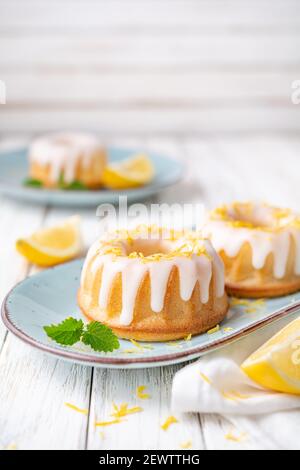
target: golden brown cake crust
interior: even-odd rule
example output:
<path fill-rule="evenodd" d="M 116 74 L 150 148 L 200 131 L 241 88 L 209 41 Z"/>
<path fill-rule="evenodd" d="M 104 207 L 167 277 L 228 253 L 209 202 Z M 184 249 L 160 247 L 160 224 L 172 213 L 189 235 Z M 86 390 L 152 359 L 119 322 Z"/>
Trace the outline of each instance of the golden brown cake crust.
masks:
<path fill-rule="evenodd" d="M 97 320 L 109 326 L 119 337 L 147 341 L 167 341 L 183 338 L 190 334 L 194 335 L 206 332 L 221 322 L 226 316 L 229 306 L 228 299 L 226 293 L 218 299 L 215 295 L 213 283 L 211 283 L 209 301 L 205 304 L 201 304 L 200 299 L 199 285 L 196 285 L 190 301 L 184 301 L 180 298 L 179 289 L 179 279 L 177 269 L 174 268 L 169 280 L 163 312 L 157 313 L 150 310 L 150 285 L 149 276 L 146 276 L 139 289 L 136 301 L 133 322 L 128 326 L 121 325 L 119 321 L 119 313 L 121 309 L 121 283 L 120 276 L 115 282 L 111 294 L 108 312 L 102 312 L 98 305 L 100 277 L 88 292 L 82 286 L 78 294 L 78 303 L 83 313 L 90 321 Z"/>
<path fill-rule="evenodd" d="M 300 290 L 300 279 L 295 280 L 290 282 L 281 282 L 277 284 L 267 284 L 260 286 L 248 286 L 237 283 L 236 284 L 229 282 L 226 283 L 226 290 L 228 294 L 236 297 L 247 298 L 263 298 L 261 297 L 272 298 L 287 295 L 294 293 Z"/>
<path fill-rule="evenodd" d="M 206 234 L 211 240 L 223 261 L 225 268 L 225 284 L 228 293 L 235 296 L 249 298 L 274 297 L 292 294 L 300 289 L 299 261 L 300 247 L 300 218 L 289 209 L 282 209 L 263 204 L 241 203 L 237 202 L 217 209 L 211 213 L 206 230 Z"/>
<path fill-rule="evenodd" d="M 84 165 L 80 162 L 76 165 L 75 172 L 75 176 L 74 181 L 78 181 L 90 189 L 96 189 L 102 186 L 102 178 L 103 172 L 107 159 L 105 151 L 104 151 L 94 156 L 89 166 Z M 36 180 L 41 181 L 44 187 L 50 189 L 59 187 L 58 181 L 53 181 L 51 174 L 51 164 L 43 165 L 33 161 L 30 165 L 29 173 L 31 178 Z"/>

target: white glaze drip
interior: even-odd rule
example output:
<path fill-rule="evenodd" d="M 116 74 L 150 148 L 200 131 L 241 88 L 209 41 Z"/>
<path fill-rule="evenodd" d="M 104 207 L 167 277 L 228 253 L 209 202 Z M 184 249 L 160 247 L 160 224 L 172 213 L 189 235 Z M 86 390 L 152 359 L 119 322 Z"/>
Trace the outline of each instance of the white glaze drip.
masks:
<path fill-rule="evenodd" d="M 214 289 L 217 297 L 223 297 L 225 290 L 225 281 L 224 283 L 225 275 L 225 270 L 223 262 L 219 255 L 217 253 L 210 241 L 204 240 L 204 245 L 208 254 L 212 260 L 212 272 L 214 280 Z"/>
<path fill-rule="evenodd" d="M 213 245 L 217 252 L 224 251 L 227 256 L 233 258 L 237 256 L 245 242 L 250 245 L 252 252 L 252 262 L 253 268 L 259 270 L 265 266 L 268 256 L 272 253 L 274 262 L 273 274 L 276 279 L 282 279 L 286 274 L 288 260 L 291 247 L 291 243 L 294 243 L 296 252 L 294 270 L 295 275 L 300 275 L 300 231 L 291 226 L 286 226 L 280 230 L 274 231 L 233 226 L 225 221 L 219 221 L 213 220 L 208 222 L 204 230 L 204 234 L 209 237 Z"/>
<path fill-rule="evenodd" d="M 296 275 L 300 275 L 300 231 L 295 229 L 291 232 L 293 232 L 293 239 L 294 237 L 296 255 L 295 260 L 295 273 Z"/>
<path fill-rule="evenodd" d="M 165 297 L 169 278 L 173 268 L 177 268 L 179 273 L 180 297 L 185 301 L 189 301 L 198 281 L 200 289 L 200 300 L 204 305 L 209 301 L 210 283 L 214 273 L 215 293 L 218 298 L 224 295 L 224 268 L 222 262 L 212 247 L 209 241 L 204 242 L 210 257 L 204 254 L 198 255 L 194 254 L 190 257 L 175 257 L 171 259 L 163 259 L 159 261 L 150 261 L 144 262 L 138 258 L 131 258 L 124 256 L 117 256 L 109 254 L 96 254 L 99 250 L 99 240 L 90 250 L 83 270 L 82 283 L 84 281 L 88 266 L 94 278 L 102 268 L 101 284 L 99 294 L 99 308 L 105 310 L 107 307 L 112 284 L 119 272 L 122 276 L 122 311 L 120 317 L 120 324 L 129 326 L 133 319 L 135 301 L 139 287 L 145 276 L 149 273 L 151 288 L 151 309 L 157 313 L 161 312 L 164 306 Z M 173 244 L 178 246 L 178 240 Z"/>
<path fill-rule="evenodd" d="M 35 162 L 42 166 L 51 165 L 51 178 L 54 182 L 58 181 L 63 171 L 64 174 L 64 181 L 69 184 L 74 180 L 77 166 L 80 161 L 85 168 L 89 167 L 96 151 L 101 151 L 103 148 L 94 136 L 86 134 L 61 133 L 39 138 L 32 143 L 29 153 L 29 158 L 31 162 Z"/>

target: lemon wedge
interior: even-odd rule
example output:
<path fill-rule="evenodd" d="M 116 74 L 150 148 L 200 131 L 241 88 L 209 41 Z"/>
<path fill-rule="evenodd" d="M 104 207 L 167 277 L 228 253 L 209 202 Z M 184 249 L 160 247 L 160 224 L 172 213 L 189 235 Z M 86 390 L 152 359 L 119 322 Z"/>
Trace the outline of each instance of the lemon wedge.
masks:
<path fill-rule="evenodd" d="M 113 163 L 105 168 L 103 176 L 103 184 L 110 189 L 124 189 L 142 186 L 148 183 L 153 179 L 155 171 L 154 172 L 154 167 L 148 156 L 140 154 L 142 155 L 136 155 L 120 162 L 121 163 Z"/>
<path fill-rule="evenodd" d="M 51 228 L 40 230 L 38 231 L 28 238 L 18 239 L 16 243 L 16 250 L 30 262 L 39 266 L 47 267 L 56 265 L 72 259 L 78 256 L 82 249 L 82 243 L 80 227 L 80 218 L 77 216 L 73 216 L 65 221 L 64 223 Z"/>
<path fill-rule="evenodd" d="M 300 316 L 284 328 L 255 352 L 241 365 L 241 369 L 254 381 L 265 388 L 286 393 L 300 394 Z"/>

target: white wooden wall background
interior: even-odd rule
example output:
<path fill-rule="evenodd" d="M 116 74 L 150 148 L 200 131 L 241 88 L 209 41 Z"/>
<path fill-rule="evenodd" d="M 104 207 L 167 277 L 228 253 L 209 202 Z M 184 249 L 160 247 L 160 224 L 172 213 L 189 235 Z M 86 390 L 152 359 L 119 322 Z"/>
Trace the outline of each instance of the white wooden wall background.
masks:
<path fill-rule="evenodd" d="M 295 132 L 300 130 L 299 108 L 291 103 L 291 83 L 300 77 L 300 2 L 295 0 L 25 0 L 0 0 L 0 78 L 7 83 L 7 104 L 0 107 L 0 132 L 4 133 L 45 131 L 63 128 L 92 129 L 104 134 L 202 134 L 220 132 L 286 131 Z"/>

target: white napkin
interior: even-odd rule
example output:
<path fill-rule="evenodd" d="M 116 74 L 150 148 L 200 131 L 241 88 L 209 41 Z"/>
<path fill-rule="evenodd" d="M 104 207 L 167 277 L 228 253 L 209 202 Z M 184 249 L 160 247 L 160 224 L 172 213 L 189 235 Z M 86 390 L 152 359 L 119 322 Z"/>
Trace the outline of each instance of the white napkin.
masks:
<path fill-rule="evenodd" d="M 265 390 L 248 378 L 241 370 L 239 366 L 248 356 L 283 327 L 299 315 L 299 313 L 291 315 L 228 346 L 208 355 L 180 370 L 174 377 L 172 391 L 172 408 L 174 413 L 183 412 L 216 413 L 223 415 L 236 425 L 250 433 L 264 432 L 264 448 L 300 448 L 300 411 L 294 411 L 300 408 L 300 396 L 279 393 Z"/>

